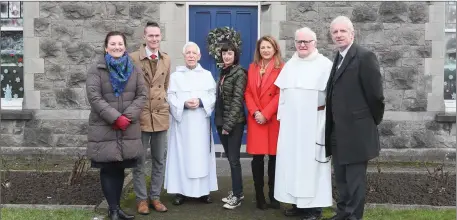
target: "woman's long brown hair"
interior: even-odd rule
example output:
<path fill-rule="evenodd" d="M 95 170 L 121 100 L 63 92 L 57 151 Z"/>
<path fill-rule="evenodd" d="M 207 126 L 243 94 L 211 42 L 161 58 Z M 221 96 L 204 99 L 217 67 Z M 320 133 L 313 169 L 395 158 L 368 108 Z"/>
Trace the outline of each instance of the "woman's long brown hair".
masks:
<path fill-rule="evenodd" d="M 263 41 L 267 41 L 268 42 L 272 45 L 274 50 L 275 50 L 275 55 L 274 53 L 273 57 L 275 60 L 275 68 L 279 68 L 283 61 L 280 50 L 279 45 L 275 38 L 274 38 L 271 36 L 267 35 L 262 37 L 257 41 L 256 46 L 253 63 L 258 64 L 256 65 L 261 66 L 262 57 L 260 53 L 260 45 Z"/>

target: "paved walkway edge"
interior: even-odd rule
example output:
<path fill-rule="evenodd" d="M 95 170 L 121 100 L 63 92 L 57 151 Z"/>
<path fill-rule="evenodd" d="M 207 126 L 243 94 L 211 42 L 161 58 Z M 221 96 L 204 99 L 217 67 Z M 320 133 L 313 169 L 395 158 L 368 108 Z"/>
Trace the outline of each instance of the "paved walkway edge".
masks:
<path fill-rule="evenodd" d="M 84 210 L 88 210 L 92 211 L 94 210 L 96 206 L 94 205 L 62 205 L 34 204 L 2 204 L 1 207 L 4 208 L 17 208 L 36 209 L 51 209 L 49 210 L 58 209 L 71 209 Z"/>
<path fill-rule="evenodd" d="M 456 206 L 441 206 L 423 205 L 419 205 L 411 204 L 413 205 L 395 204 L 382 204 L 372 203 L 368 203 L 364 206 L 368 209 L 377 208 L 383 208 L 393 210 L 402 210 L 421 209 L 441 210 L 444 210 L 451 209 L 455 210 L 456 208 Z"/>

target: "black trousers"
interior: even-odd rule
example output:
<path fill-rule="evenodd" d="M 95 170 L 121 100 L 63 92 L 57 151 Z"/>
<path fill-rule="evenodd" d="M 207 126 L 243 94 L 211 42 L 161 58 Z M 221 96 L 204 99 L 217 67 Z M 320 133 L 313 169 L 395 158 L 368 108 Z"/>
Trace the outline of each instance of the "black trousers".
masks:
<path fill-rule="evenodd" d="M 119 209 L 122 190 L 125 175 L 124 168 L 116 167 L 104 167 L 100 169 L 100 175 L 101 187 L 104 195 L 107 201 L 110 210 L 115 210 Z"/>
<path fill-rule="evenodd" d="M 229 162 L 231 171 L 232 187 L 233 194 L 240 197 L 243 192 L 242 173 L 240 159 L 240 154 L 242 138 L 244 130 L 244 124 L 239 123 L 234 126 L 231 132 L 227 135 L 222 135 L 222 127 L 217 127 L 218 134 Z"/>
<path fill-rule="evenodd" d="M 331 134 L 332 158 L 333 165 L 336 185 L 339 195 L 337 202 L 337 215 L 344 217 L 350 220 L 362 219 L 363 215 L 366 195 L 366 187 L 367 161 L 361 163 L 347 164 L 340 164 L 338 160 L 338 153 L 337 142 L 334 129 Z"/>

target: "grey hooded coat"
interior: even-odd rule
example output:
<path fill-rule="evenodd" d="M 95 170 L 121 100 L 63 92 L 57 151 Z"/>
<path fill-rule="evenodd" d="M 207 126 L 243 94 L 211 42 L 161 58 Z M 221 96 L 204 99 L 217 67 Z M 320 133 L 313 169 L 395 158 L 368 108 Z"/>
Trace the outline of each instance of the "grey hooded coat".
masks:
<path fill-rule="evenodd" d="M 141 132 L 139 120 L 140 114 L 146 102 L 147 90 L 141 70 L 135 67 L 129 78 L 122 95 L 117 98 L 114 94 L 105 60 L 103 56 L 87 71 L 86 92 L 91 108 L 89 119 L 87 156 L 94 162 L 116 162 L 134 159 L 137 159 L 144 151 L 141 140 Z M 118 130 L 114 130 L 112 127 L 118 117 L 123 114 L 132 121 L 126 131 Z"/>

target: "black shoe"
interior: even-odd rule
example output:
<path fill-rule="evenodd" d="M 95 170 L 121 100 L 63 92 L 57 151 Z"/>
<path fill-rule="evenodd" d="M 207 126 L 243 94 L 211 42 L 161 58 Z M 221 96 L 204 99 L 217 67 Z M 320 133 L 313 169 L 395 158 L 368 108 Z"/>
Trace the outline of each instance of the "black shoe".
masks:
<path fill-rule="evenodd" d="M 172 203 L 174 205 L 182 205 L 184 203 L 185 197 L 183 195 L 177 194 L 173 200 Z"/>
<path fill-rule="evenodd" d="M 259 209 L 264 210 L 268 209 L 268 204 L 267 206 L 266 202 L 261 202 L 257 201 L 256 203 L 256 207 Z"/>
<path fill-rule="evenodd" d="M 272 209 L 280 209 L 280 203 L 276 200 L 272 201 L 271 201 L 269 205 Z"/>
<path fill-rule="evenodd" d="M 335 215 L 330 218 L 326 218 L 322 220 L 346 220 L 346 218 L 341 216 L 342 215 Z"/>
<path fill-rule="evenodd" d="M 287 208 L 284 212 L 284 215 L 290 217 L 297 216 L 301 215 L 305 213 L 304 210 L 305 209 L 299 208 L 298 209 L 296 205 L 293 205 L 292 208 L 288 209 Z"/>
<path fill-rule="evenodd" d="M 256 207 L 259 209 L 264 210 L 268 209 L 268 205 L 267 205 L 263 190 L 263 189 L 257 186 L 255 192 L 256 190 Z"/>
<path fill-rule="evenodd" d="M 133 215 L 128 214 L 123 211 L 124 210 L 119 209 L 118 212 L 118 216 L 119 214 L 120 219 L 125 220 L 129 220 L 134 219 L 135 216 Z"/>
<path fill-rule="evenodd" d="M 318 220 L 322 219 L 322 213 L 320 212 L 316 212 L 318 213 L 314 212 L 314 214 L 312 211 L 311 213 L 305 214 L 305 215 L 302 220 Z"/>
<path fill-rule="evenodd" d="M 109 210 L 108 215 L 109 220 L 121 220 L 120 216 L 119 215 L 119 210 Z"/>
<path fill-rule="evenodd" d="M 207 196 L 203 196 L 199 198 L 200 201 L 207 204 L 213 203 L 213 201 L 209 195 L 205 195 Z"/>
<path fill-rule="evenodd" d="M 301 220 L 321 220 L 322 215 L 321 217 L 321 215 L 309 215 L 311 216 L 306 216 Z"/>
<path fill-rule="evenodd" d="M 280 205 L 279 201 L 277 201 L 274 197 L 274 188 L 273 190 L 270 186 L 270 189 L 269 196 L 270 202 L 269 206 L 274 209 L 280 209 Z"/>

